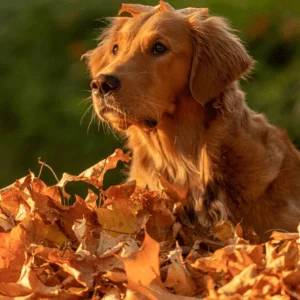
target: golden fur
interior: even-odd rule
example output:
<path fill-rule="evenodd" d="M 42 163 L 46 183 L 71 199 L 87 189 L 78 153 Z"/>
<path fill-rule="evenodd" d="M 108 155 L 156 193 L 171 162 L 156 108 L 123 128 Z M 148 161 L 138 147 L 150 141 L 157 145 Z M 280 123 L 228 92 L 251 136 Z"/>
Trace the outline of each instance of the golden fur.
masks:
<path fill-rule="evenodd" d="M 133 152 L 133 160 L 130 171 L 129 179 L 136 179 L 138 186 L 146 186 L 155 190 L 160 188 L 159 174 L 163 175 L 167 180 L 187 191 L 189 198 L 201 227 L 208 228 L 218 221 L 229 219 L 254 228 L 256 232 L 265 238 L 269 229 L 282 229 L 294 232 L 300 220 L 300 156 L 285 132 L 269 124 L 264 116 L 256 113 L 247 106 L 237 80 L 250 72 L 253 62 L 238 37 L 234 35 L 224 19 L 219 17 L 209 16 L 206 9 L 189 8 L 181 10 L 175 10 L 167 3 L 160 1 L 160 5 L 153 7 L 129 4 L 124 4 L 120 12 L 129 12 L 132 16 L 112 18 L 112 24 L 101 34 L 99 46 L 85 55 L 94 81 L 93 90 L 93 99 L 95 111 L 99 117 L 127 137 L 129 147 Z M 101 74 L 114 76 L 120 80 L 120 87 L 106 94 L 97 90 Z M 157 54 L 153 49 L 157 43 L 164 45 L 167 52 Z"/>

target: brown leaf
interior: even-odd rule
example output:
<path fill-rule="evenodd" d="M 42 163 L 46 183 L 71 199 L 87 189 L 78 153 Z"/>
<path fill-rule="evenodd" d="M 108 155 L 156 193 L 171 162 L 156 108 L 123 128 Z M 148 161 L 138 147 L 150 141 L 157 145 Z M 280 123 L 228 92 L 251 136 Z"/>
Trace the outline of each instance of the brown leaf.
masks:
<path fill-rule="evenodd" d="M 98 188 L 102 188 L 103 184 L 103 179 L 105 174 L 107 170 L 114 169 L 117 165 L 118 161 L 129 162 L 130 158 L 128 154 L 124 154 L 121 149 L 116 149 L 114 153 L 107 158 L 99 162 L 86 170 L 77 176 L 71 175 L 64 172 L 62 179 L 58 182 L 57 186 L 63 188 L 68 182 L 73 181 L 83 181 L 91 184 Z"/>
<path fill-rule="evenodd" d="M 181 205 L 186 205 L 187 203 L 187 189 L 185 189 L 181 188 L 176 185 L 169 183 L 161 174 L 159 178 L 159 179 L 164 191 L 169 197 L 169 198 L 175 202 L 179 202 L 183 204 Z"/>
<path fill-rule="evenodd" d="M 52 203 L 56 208 L 59 213 L 60 217 L 60 223 L 61 229 L 67 237 L 72 240 L 77 239 L 72 228 L 74 224 L 80 223 L 83 218 L 86 220 L 86 225 L 91 232 L 96 231 L 100 227 L 96 220 L 94 212 L 90 209 L 82 198 L 76 195 L 76 200 L 72 206 L 65 206 L 57 205 L 57 203 Z"/>
<path fill-rule="evenodd" d="M 72 228 L 83 250 L 87 250 L 88 251 L 92 254 L 96 254 L 98 245 L 98 241 L 93 235 L 89 226 L 87 226 L 87 222 L 85 218 L 78 220 L 74 224 Z"/>
<path fill-rule="evenodd" d="M 149 219 L 146 224 L 146 228 L 148 233 L 157 241 L 166 241 L 169 237 L 173 237 L 173 230 L 172 228 L 176 220 L 174 216 L 168 208 L 166 203 L 164 199 L 159 199 L 152 203 L 152 207 L 149 209 L 150 215 Z"/>
<path fill-rule="evenodd" d="M 111 200 L 118 199 L 128 199 L 134 192 L 136 188 L 136 182 L 134 181 L 130 181 L 120 185 L 112 186 L 107 189 L 104 193 L 105 196 Z M 109 200 L 108 203 L 110 203 Z"/>
<path fill-rule="evenodd" d="M 102 271 L 107 273 L 108 271 L 117 272 L 125 272 L 125 267 L 121 259 L 123 257 L 127 257 L 136 252 L 139 248 L 134 238 L 128 235 L 121 235 L 116 238 L 112 237 L 105 232 L 101 232 L 101 234 L 97 251 L 100 260 L 99 265 Z"/>
<path fill-rule="evenodd" d="M 3 300 L 8 299 L 6 300 L 19 299 L 32 299 L 31 296 L 33 296 L 33 295 L 30 289 L 21 285 L 17 283 L 12 282 L 10 283 L 0 283 L 0 295 L 1 295 L 0 299 Z M 17 298 L 11 298 L 13 297 L 19 297 Z M 28 297 L 28 298 L 26 297 L 27 295 Z"/>
<path fill-rule="evenodd" d="M 168 269 L 167 277 L 164 283 L 164 286 L 172 289 L 175 293 L 180 295 L 191 296 L 195 295 L 196 285 L 191 276 L 189 272 L 186 268 L 183 261 L 182 256 L 182 251 L 178 244 L 174 250 L 170 252 L 169 256 L 171 263 Z"/>
<path fill-rule="evenodd" d="M 14 185 L 10 190 L 8 190 L 0 195 L 0 204 L 2 211 L 4 211 L 6 215 L 10 215 L 20 221 L 23 219 L 25 219 L 30 212 L 30 208 L 26 202 L 23 198 L 28 198 L 28 197 L 23 191 L 19 191 Z"/>
<path fill-rule="evenodd" d="M 287 293 L 289 295 L 293 298 L 296 299 L 300 299 L 300 271 L 296 270 L 298 271 L 291 271 L 284 275 L 283 280 L 284 289 Z"/>
<path fill-rule="evenodd" d="M 256 233 L 253 228 L 249 227 L 244 227 L 244 238 L 247 240 L 249 240 L 250 244 L 259 244 L 260 242 L 260 238 Z"/>
<path fill-rule="evenodd" d="M 2 213 L 0 213 L 0 226 L 3 230 L 4 231 L 9 231 L 15 226 L 13 217 L 9 214 L 9 211 L 8 213 L 8 217 L 6 214 Z M 1 212 L 1 208 L 0 206 L 0 210 Z"/>
<path fill-rule="evenodd" d="M 10 233 L 0 233 L 0 283 L 16 282 L 19 277 L 21 273 L 21 270 L 25 260 L 25 254 L 26 234 L 25 230 L 19 225 L 14 227 Z"/>
<path fill-rule="evenodd" d="M 45 297 L 53 296 L 57 295 L 60 288 L 60 285 L 52 286 L 45 286 L 39 279 L 35 271 L 34 270 L 33 257 L 28 260 L 28 262 L 23 266 L 22 270 L 21 275 L 17 283 L 21 286 L 26 288 L 32 292 L 36 294 L 34 295 Z"/>
<path fill-rule="evenodd" d="M 134 181 L 111 187 L 99 195 L 88 189 L 85 201 L 79 195 L 72 206 L 66 205 L 70 197 L 64 190 L 64 185 L 69 181 L 83 180 L 102 189 L 104 172 L 116 166 L 118 160 L 129 161 L 129 156 L 117 149 L 115 154 L 85 171 L 78 176 L 70 176 L 61 181 L 59 185 L 49 187 L 32 173 L 0 191 L 0 298 L 72 300 L 93 297 L 94 300 L 107 299 L 129 299 L 187 300 L 203 298 L 208 299 L 300 299 L 299 275 L 300 265 L 300 223 L 297 233 L 274 232 L 270 241 L 260 245 L 252 245 L 248 243 L 259 243 L 259 236 L 250 228 L 237 224 L 234 230 L 230 222 L 219 222 L 215 229 L 215 234 L 221 241 L 214 239 L 199 230 L 191 223 L 182 206 L 187 196 L 183 190 L 162 180 L 165 191 L 150 191 L 136 186 Z M 180 246 L 174 247 L 176 239 L 180 242 Z M 147 231 L 145 239 L 143 231 L 146 227 Z M 139 246 L 144 237 L 144 241 L 139 251 Z M 230 244 L 220 249 L 225 243 Z M 154 239 L 159 240 L 160 246 Z"/>
<path fill-rule="evenodd" d="M 97 196 L 92 190 L 88 189 L 88 194 L 85 199 L 85 202 L 88 208 L 92 210 L 92 211 L 96 209 L 97 207 L 98 194 Z"/>
<path fill-rule="evenodd" d="M 122 257 L 125 257 L 129 255 L 138 251 L 138 246 L 136 241 L 132 236 L 128 235 L 120 235 L 117 237 L 112 237 L 104 231 L 100 234 L 99 244 L 97 249 L 97 253 L 100 257 L 117 256 L 114 254 L 117 254 Z"/>
<path fill-rule="evenodd" d="M 48 262 L 58 265 L 63 271 L 73 276 L 76 281 L 85 287 L 91 288 L 93 286 L 95 277 L 101 269 L 100 263 L 100 259 L 94 255 L 91 255 L 88 251 L 80 250 L 74 253 L 69 250 L 63 250 L 63 251 L 56 249 L 39 246 L 37 247 L 32 247 L 30 251 L 33 255 L 43 259 Z"/>

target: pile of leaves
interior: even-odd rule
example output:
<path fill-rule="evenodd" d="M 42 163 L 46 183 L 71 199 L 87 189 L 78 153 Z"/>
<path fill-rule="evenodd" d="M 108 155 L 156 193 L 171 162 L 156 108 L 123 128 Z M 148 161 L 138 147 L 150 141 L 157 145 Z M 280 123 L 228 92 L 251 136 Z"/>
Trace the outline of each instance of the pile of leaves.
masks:
<path fill-rule="evenodd" d="M 213 236 L 199 233 L 184 210 L 184 195 L 162 179 L 162 191 L 155 192 L 136 187 L 135 182 L 130 182 L 103 190 L 103 178 L 106 171 L 115 167 L 119 161 L 129 162 L 130 157 L 118 149 L 112 155 L 77 176 L 65 174 L 55 186 L 48 186 L 32 173 L 0 191 L 0 299 L 111 299 L 236 299 L 300 299 L 300 225 L 297 233 L 273 232 L 270 241 L 259 245 L 257 235 L 249 229 L 243 231 L 240 223 L 234 228 L 230 222 L 221 222 L 216 225 Z M 74 205 L 69 204 L 70 197 L 65 190 L 66 183 L 75 181 L 83 181 L 95 186 L 97 193 L 88 189 L 86 199 L 77 196 Z"/>

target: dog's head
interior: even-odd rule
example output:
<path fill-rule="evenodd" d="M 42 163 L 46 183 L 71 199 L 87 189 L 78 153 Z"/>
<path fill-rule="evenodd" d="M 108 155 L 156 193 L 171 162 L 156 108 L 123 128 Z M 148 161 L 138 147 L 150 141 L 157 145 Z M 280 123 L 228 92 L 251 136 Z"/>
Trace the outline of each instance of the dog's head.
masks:
<path fill-rule="evenodd" d="M 237 36 L 232 33 L 224 19 L 217 17 L 209 17 L 207 9 L 189 8 L 177 11 L 164 1 L 160 1 L 160 5 L 153 7 L 129 4 L 123 5 L 120 13 L 126 11 L 132 15 L 128 17 L 119 17 L 113 18 L 111 24 L 101 35 L 98 47 L 84 55 L 87 59 L 92 78 L 91 86 L 92 90 L 94 107 L 98 116 L 103 120 L 110 123 L 118 130 L 125 130 L 132 124 L 148 129 L 156 127 L 165 114 L 172 114 L 179 98 L 191 96 L 202 105 L 219 95 L 232 82 L 247 74 L 251 69 L 252 61 Z"/>

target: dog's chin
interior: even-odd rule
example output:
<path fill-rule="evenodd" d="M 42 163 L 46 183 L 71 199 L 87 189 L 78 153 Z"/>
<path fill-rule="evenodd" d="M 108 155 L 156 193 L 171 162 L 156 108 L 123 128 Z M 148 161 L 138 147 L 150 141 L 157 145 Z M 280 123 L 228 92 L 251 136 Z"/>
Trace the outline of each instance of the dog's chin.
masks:
<path fill-rule="evenodd" d="M 113 109 L 106 107 L 98 109 L 97 107 L 96 112 L 97 114 L 100 119 L 101 120 L 107 123 L 112 126 L 115 130 L 120 131 L 124 131 L 128 129 L 132 124 L 132 121 L 119 112 Z"/>
<path fill-rule="evenodd" d="M 152 117 L 142 116 L 138 116 L 137 111 L 135 114 L 131 113 L 126 109 L 127 112 L 125 116 L 124 111 L 120 110 L 117 105 L 109 105 L 113 102 L 116 102 L 116 100 L 112 98 L 103 98 L 96 95 L 93 99 L 94 108 L 97 115 L 101 120 L 107 123 L 111 126 L 118 131 L 126 131 L 129 127 L 133 125 L 145 131 L 152 131 L 157 128 L 158 124 L 158 120 L 157 120 Z"/>
<path fill-rule="evenodd" d="M 124 131 L 128 129 L 129 127 L 133 125 L 143 130 L 144 131 L 150 131 L 154 130 L 157 126 L 158 125 L 158 121 L 152 118 L 145 117 L 137 118 L 131 118 L 130 116 L 126 115 L 126 116 L 116 109 L 105 106 L 106 107 L 95 107 L 96 112 L 99 118 L 110 125 L 115 129 L 118 131 Z"/>
<path fill-rule="evenodd" d="M 99 117 L 105 122 L 110 124 L 113 128 L 120 132 L 125 131 L 131 126 L 135 126 L 146 132 L 150 132 L 156 129 L 157 125 L 157 121 L 153 119 L 144 118 L 146 119 L 141 118 L 141 120 L 131 120 L 131 119 L 127 117 L 125 118 L 117 112 L 105 112 L 107 113 L 102 113 Z"/>

